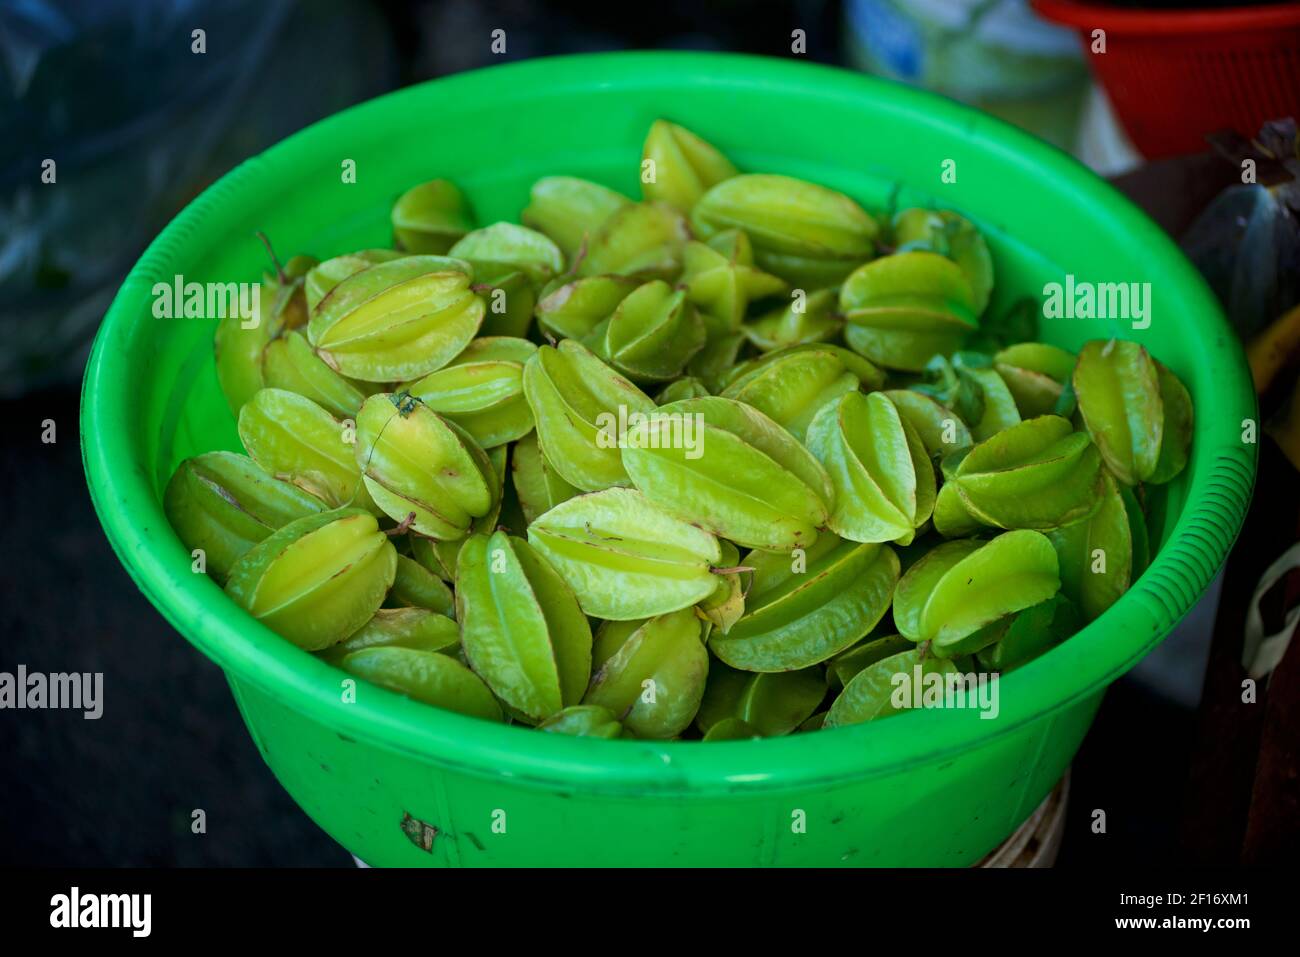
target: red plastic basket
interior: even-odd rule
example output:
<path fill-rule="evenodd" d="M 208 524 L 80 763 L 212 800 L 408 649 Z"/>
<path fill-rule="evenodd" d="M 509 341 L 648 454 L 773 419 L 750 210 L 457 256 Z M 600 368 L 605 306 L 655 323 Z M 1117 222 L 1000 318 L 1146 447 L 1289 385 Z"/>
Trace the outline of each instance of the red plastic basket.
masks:
<path fill-rule="evenodd" d="M 1287 116 L 1300 117 L 1300 3 L 1189 10 L 1137 10 L 1071 0 L 1031 0 L 1034 7 L 1043 17 L 1079 30 L 1097 76 L 1135 147 L 1149 159 L 1202 151 L 1208 134 L 1227 127 L 1252 137 L 1263 122 Z M 1105 30 L 1105 53 L 1092 53 L 1093 30 Z"/>

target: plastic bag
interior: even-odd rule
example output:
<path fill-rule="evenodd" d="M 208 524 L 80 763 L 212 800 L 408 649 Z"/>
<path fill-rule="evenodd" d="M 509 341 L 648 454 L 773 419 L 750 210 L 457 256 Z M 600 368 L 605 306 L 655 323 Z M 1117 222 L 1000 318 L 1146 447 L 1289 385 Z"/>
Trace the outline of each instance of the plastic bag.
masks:
<path fill-rule="evenodd" d="M 1300 300 L 1300 160 L 1297 156 L 1296 125 L 1294 119 L 1268 124 L 1253 143 L 1227 136 L 1214 138 L 1214 146 L 1237 166 L 1250 159 L 1256 183 L 1237 185 L 1223 191 L 1196 219 L 1181 240 L 1182 248 L 1211 285 L 1240 336 L 1246 341 Z"/>
<path fill-rule="evenodd" d="M 395 58 L 382 16 L 361 1 L 333 0 L 297 5 L 287 0 L 28 0 L 0 5 L 0 234 L 0 397 L 78 379 L 98 324 L 127 271 L 166 222 L 204 186 L 248 156 L 306 124 L 391 87 L 396 81 Z M 203 52 L 197 52 L 193 30 L 203 30 Z M 328 82 L 321 82 L 321 62 L 328 63 Z"/>

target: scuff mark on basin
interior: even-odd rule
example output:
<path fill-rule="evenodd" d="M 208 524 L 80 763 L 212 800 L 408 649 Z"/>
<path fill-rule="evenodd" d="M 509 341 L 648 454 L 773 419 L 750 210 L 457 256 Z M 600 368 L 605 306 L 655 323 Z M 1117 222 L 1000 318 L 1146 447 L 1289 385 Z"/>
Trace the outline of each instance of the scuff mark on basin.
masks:
<path fill-rule="evenodd" d="M 431 853 L 433 843 L 439 832 L 437 827 L 412 816 L 409 812 L 404 812 L 400 827 L 407 838 L 416 846 L 426 853 Z"/>

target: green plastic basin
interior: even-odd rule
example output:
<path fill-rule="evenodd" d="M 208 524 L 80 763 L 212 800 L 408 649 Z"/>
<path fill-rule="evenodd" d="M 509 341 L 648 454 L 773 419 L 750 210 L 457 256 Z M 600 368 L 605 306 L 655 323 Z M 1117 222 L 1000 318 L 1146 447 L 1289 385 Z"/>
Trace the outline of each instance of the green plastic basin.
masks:
<path fill-rule="evenodd" d="M 942 99 L 854 74 L 796 62 L 713 54 L 631 53 L 537 60 L 454 76 L 392 94 L 322 121 L 240 166 L 195 200 L 155 240 L 125 281 L 100 330 L 85 376 L 81 435 L 89 487 L 107 536 L 137 585 L 181 634 L 224 669 L 251 733 L 269 766 L 306 813 L 347 849 L 373 865 L 966 865 L 984 855 L 1028 816 L 1068 766 L 1109 684 L 1143 657 L 1195 603 L 1222 563 L 1242 521 L 1255 474 L 1255 445 L 1243 444 L 1243 423 L 1257 414 L 1243 355 L 1204 282 L 1163 233 L 1133 206 L 1070 158 L 1000 122 Z M 326 256 L 389 242 L 390 203 L 409 184 L 448 176 L 466 189 L 483 223 L 517 219 L 533 179 L 559 173 L 590 177 L 636 197 L 640 145 L 651 121 L 663 115 L 699 131 L 744 169 L 793 174 L 840 189 L 877 211 L 891 202 L 957 209 L 982 227 L 995 256 L 998 284 L 993 311 L 1071 273 L 1080 281 L 1151 282 L 1151 327 L 1082 319 L 1044 321 L 1042 338 L 1068 348 L 1111 333 L 1138 339 L 1183 379 L 1197 404 L 1190 466 L 1152 505 L 1158 556 L 1126 596 L 1081 634 L 1001 681 L 1000 714 L 990 721 L 971 711 L 916 711 L 877 723 L 771 740 L 717 743 L 584 740 L 538 733 L 446 713 L 363 684 L 355 704 L 343 701 L 340 672 L 282 640 L 240 611 L 212 580 L 190 572 L 190 557 L 163 517 L 160 494 L 177 462 L 202 450 L 239 448 L 235 425 L 218 388 L 211 349 L 215 320 L 153 318 L 151 292 L 155 282 L 255 280 L 267 264 L 254 230 L 265 230 L 281 253 Z M 339 175 L 348 159 L 356 163 L 355 184 Z"/>

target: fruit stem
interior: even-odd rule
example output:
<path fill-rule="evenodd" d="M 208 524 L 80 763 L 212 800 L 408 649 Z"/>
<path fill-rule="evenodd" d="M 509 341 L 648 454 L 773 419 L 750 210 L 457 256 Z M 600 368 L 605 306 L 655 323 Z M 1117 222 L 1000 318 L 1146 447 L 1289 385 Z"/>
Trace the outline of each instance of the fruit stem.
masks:
<path fill-rule="evenodd" d="M 410 511 L 397 526 L 384 533 L 390 537 L 396 537 L 408 531 L 413 524 L 416 518 L 416 512 Z"/>
<path fill-rule="evenodd" d="M 290 281 L 272 247 L 268 237 L 263 231 L 258 230 L 255 234 L 263 244 L 267 251 L 272 261 L 279 281 L 281 285 L 287 285 Z"/>
<path fill-rule="evenodd" d="M 755 567 L 739 565 L 738 566 L 720 567 L 715 567 L 710 569 L 712 573 L 720 575 L 733 574 L 744 572 L 752 572 L 756 570 Z"/>

